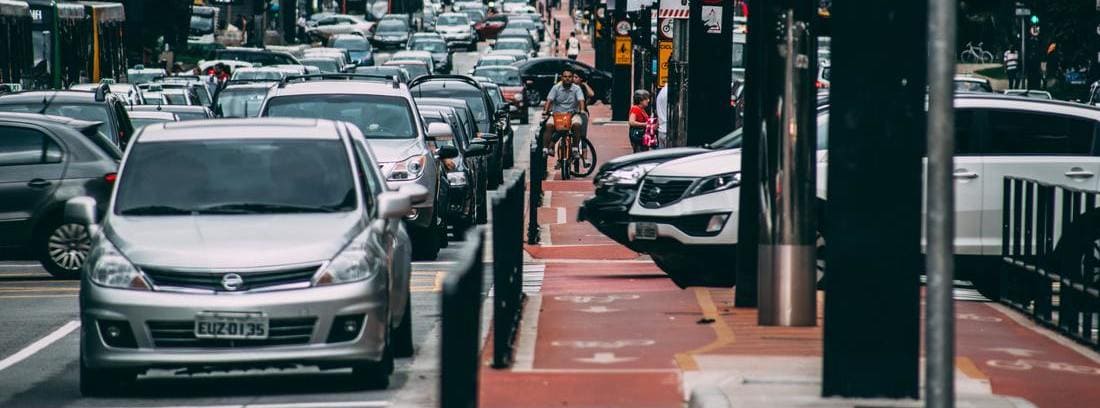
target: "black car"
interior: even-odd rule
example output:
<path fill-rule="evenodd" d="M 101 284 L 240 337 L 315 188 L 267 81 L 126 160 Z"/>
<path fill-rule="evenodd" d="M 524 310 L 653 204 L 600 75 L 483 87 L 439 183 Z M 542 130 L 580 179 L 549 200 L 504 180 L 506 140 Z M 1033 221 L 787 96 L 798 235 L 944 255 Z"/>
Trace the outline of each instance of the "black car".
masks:
<path fill-rule="evenodd" d="M 489 78 L 477 78 L 482 85 L 484 89 L 488 92 L 493 103 L 494 110 L 498 113 L 497 118 L 498 122 L 497 127 L 502 131 L 501 135 L 503 154 L 502 159 L 504 168 L 511 168 L 514 164 L 514 130 L 511 125 L 511 120 L 513 116 L 517 115 L 518 108 L 506 101 L 501 88 Z M 525 109 L 523 113 L 527 113 Z"/>
<path fill-rule="evenodd" d="M 30 113 L 0 113 L 0 253 L 22 252 L 39 260 L 48 272 L 57 277 L 73 278 L 79 276 L 81 266 L 90 249 L 90 235 L 83 225 L 65 222 L 63 214 L 66 201 L 73 197 L 90 196 L 103 204 L 108 201 L 122 154 L 116 145 L 98 132 L 104 123 Z"/>
<path fill-rule="evenodd" d="M 118 96 L 111 93 L 108 86 L 104 85 L 92 92 L 76 91 L 41 91 L 25 92 L 0 96 L 0 112 L 34 113 L 65 117 L 81 120 L 101 123 L 96 132 L 124 150 L 134 132 L 126 108 L 127 104 Z"/>
<path fill-rule="evenodd" d="M 132 111 L 159 111 L 175 113 L 181 121 L 212 119 L 216 117 L 215 113 L 204 106 L 182 105 L 135 105 L 128 108 Z"/>
<path fill-rule="evenodd" d="M 453 53 L 448 47 L 446 42 L 440 38 L 412 38 L 407 45 L 407 50 L 426 51 L 431 53 L 436 72 L 445 73 L 451 73 L 453 68 Z"/>
<path fill-rule="evenodd" d="M 447 145 L 456 147 L 460 153 L 458 157 L 444 161 L 448 182 L 450 186 L 448 213 L 449 223 L 453 226 L 455 237 L 461 239 L 466 229 L 476 223 L 483 223 L 487 221 L 487 202 L 486 198 L 487 185 L 486 162 L 484 158 L 490 151 L 482 139 L 468 137 L 459 120 L 455 108 L 437 105 L 417 104 L 425 124 L 444 123 L 451 127 L 453 133 L 451 139 L 435 137 L 428 142 L 436 147 Z"/>
<path fill-rule="evenodd" d="M 531 103 L 543 100 L 564 69 L 569 68 L 586 79 L 588 84 L 592 87 L 595 94 L 595 99 L 599 100 L 606 104 L 610 102 L 612 80 L 610 74 L 578 61 L 557 57 L 538 57 L 512 64 L 519 69 L 529 91 L 533 89 L 532 98 L 536 93 L 538 98 Z"/>
<path fill-rule="evenodd" d="M 255 48 L 233 47 L 215 50 L 214 55 L 214 60 L 234 60 L 248 62 L 258 66 L 283 65 L 299 65 L 299 61 L 293 56 L 287 53 Z"/>
<path fill-rule="evenodd" d="M 404 47 L 413 31 L 410 25 L 405 19 L 392 18 L 390 19 L 383 19 L 373 26 L 370 41 L 373 46 L 380 49 L 396 49 Z"/>
<path fill-rule="evenodd" d="M 629 247 L 633 245 L 627 238 L 628 213 L 635 200 L 639 182 L 649 170 L 665 162 L 714 150 L 740 147 L 741 139 L 741 129 L 737 129 L 705 147 L 686 147 L 659 149 L 622 156 L 610 160 L 601 165 L 594 180 L 595 188 L 594 196 L 584 201 L 578 212 L 578 221 L 588 221 L 601 232 L 619 243 Z"/>
<path fill-rule="evenodd" d="M 414 98 L 451 98 L 464 100 L 473 112 L 479 138 L 483 138 L 492 143 L 493 152 L 490 156 L 490 173 L 489 188 L 496 188 L 503 180 L 503 144 L 511 143 L 500 139 L 504 131 L 499 128 L 499 113 L 493 110 L 493 105 L 489 95 L 477 81 L 467 76 L 453 75 L 434 75 L 416 78 L 409 84 L 409 88 Z"/>

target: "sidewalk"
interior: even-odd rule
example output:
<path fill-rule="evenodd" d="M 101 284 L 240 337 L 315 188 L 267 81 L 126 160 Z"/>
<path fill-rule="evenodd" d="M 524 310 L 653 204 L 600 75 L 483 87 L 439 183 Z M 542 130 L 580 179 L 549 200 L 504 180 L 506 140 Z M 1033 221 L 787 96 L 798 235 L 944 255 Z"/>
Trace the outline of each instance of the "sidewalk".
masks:
<path fill-rule="evenodd" d="M 616 244 L 586 223 L 576 222 L 576 209 L 593 191 L 591 178 L 565 181 L 553 179 L 544 182 L 546 194 L 538 215 L 543 235 L 541 245 L 527 246 L 528 262 L 544 265 L 541 292 L 529 296 L 518 338 L 516 362 L 512 369 L 496 370 L 484 364 L 481 373 L 480 406 L 492 408 L 543 407 L 686 407 L 693 390 L 710 391 L 707 407 L 860 406 L 922 406 L 919 401 L 855 401 L 820 398 L 823 292 L 819 292 L 819 324 L 812 328 L 757 327 L 755 309 L 732 309 L 732 289 L 679 289 L 647 258 Z M 1100 356 L 1036 326 L 1003 307 L 986 301 L 971 289 L 956 289 L 957 335 L 956 385 L 960 406 L 989 407 L 1049 407 L 1083 407 L 1100 400 Z M 601 162 L 630 152 L 625 124 L 592 125 L 589 132 Z M 610 117 L 609 106 L 592 106 L 593 122 Z M 579 59 L 591 64 L 594 55 L 586 42 Z M 565 34 L 573 27 L 563 11 L 558 13 Z"/>

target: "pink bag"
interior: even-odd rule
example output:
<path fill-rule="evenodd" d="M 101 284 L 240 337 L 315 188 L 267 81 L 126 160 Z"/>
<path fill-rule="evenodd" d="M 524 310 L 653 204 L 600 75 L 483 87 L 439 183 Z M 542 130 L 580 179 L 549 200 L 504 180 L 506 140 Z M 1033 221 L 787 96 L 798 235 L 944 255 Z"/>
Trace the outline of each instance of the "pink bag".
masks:
<path fill-rule="evenodd" d="M 643 137 L 642 144 L 643 146 L 651 148 L 658 148 L 657 128 L 658 128 L 656 115 L 652 115 L 649 119 L 645 128 L 645 132 Z"/>

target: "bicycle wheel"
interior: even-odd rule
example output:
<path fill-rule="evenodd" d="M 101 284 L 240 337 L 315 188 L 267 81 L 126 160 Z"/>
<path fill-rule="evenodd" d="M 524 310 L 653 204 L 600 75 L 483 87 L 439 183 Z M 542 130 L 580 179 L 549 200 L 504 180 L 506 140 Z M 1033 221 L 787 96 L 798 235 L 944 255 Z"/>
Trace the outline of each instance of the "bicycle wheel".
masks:
<path fill-rule="evenodd" d="M 988 63 L 992 63 L 994 62 L 994 58 L 993 54 L 987 51 L 983 51 L 981 56 L 982 62 L 988 64 Z"/>
<path fill-rule="evenodd" d="M 571 160 L 569 144 L 570 140 L 570 136 L 566 135 L 559 140 L 557 145 L 558 157 L 558 166 L 560 170 L 562 180 L 569 180 L 571 175 L 569 169 Z"/>
<path fill-rule="evenodd" d="M 977 54 L 971 50 L 967 50 L 962 53 L 960 57 L 961 62 L 966 63 L 975 63 L 978 58 Z"/>
<path fill-rule="evenodd" d="M 597 159 L 596 149 L 592 143 L 587 138 L 580 141 L 580 156 L 574 161 L 578 168 L 574 171 L 574 175 L 581 177 L 586 177 L 593 173 L 596 167 Z"/>

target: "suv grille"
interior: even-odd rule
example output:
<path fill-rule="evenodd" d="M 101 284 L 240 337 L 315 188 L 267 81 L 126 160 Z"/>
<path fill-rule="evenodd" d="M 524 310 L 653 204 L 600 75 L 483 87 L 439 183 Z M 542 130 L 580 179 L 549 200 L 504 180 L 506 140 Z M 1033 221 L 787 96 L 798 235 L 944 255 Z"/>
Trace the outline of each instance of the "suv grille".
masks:
<path fill-rule="evenodd" d="M 639 194 L 640 204 L 646 208 L 658 208 L 678 201 L 695 180 L 690 178 L 648 177 L 647 177 L 640 189 Z"/>
<path fill-rule="evenodd" d="M 209 339 L 199 339 L 194 336 L 194 321 L 189 320 L 179 321 L 146 321 L 147 325 L 155 347 L 166 348 L 223 348 L 256 347 L 307 344 L 311 338 L 317 318 L 312 316 L 307 318 L 285 318 L 269 320 L 269 337 L 265 339 L 243 340 Z"/>
<path fill-rule="evenodd" d="M 156 287 L 174 287 L 218 291 L 228 291 L 239 292 L 262 288 L 295 283 L 309 282 L 318 270 L 319 265 L 310 265 L 312 266 L 276 270 L 241 272 L 201 272 L 181 271 L 151 268 L 142 268 L 142 270 Z M 241 277 L 242 281 L 239 286 L 232 290 L 227 289 L 223 284 L 223 280 L 229 273 L 234 273 Z"/>

